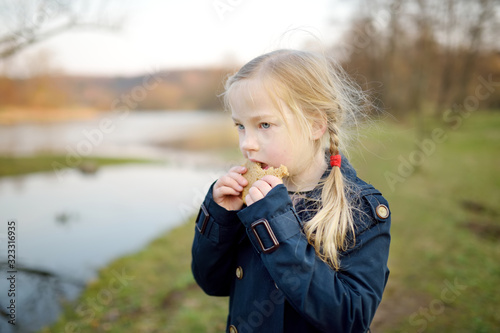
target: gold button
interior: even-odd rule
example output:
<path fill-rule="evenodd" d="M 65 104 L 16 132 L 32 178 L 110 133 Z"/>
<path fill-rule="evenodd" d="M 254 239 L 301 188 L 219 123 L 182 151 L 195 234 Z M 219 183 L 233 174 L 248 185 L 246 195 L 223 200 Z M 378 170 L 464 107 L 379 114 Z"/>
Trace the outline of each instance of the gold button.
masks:
<path fill-rule="evenodd" d="M 241 280 L 243 277 L 243 270 L 241 266 L 238 266 L 236 269 L 236 277 Z"/>
<path fill-rule="evenodd" d="M 376 213 L 379 218 L 385 219 L 389 217 L 389 211 L 388 207 L 383 204 L 379 204 L 376 208 Z"/>
<path fill-rule="evenodd" d="M 230 325 L 229 330 L 230 333 L 238 333 L 238 332 L 237 328 L 233 325 Z"/>

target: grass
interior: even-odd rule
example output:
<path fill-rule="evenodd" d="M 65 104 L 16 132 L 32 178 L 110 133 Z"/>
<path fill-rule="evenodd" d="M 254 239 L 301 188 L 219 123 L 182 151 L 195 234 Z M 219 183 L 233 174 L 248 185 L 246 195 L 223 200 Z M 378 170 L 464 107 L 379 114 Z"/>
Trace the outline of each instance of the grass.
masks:
<path fill-rule="evenodd" d="M 147 162 L 146 160 L 134 159 L 110 158 L 83 158 L 81 160 L 67 160 L 67 156 L 60 155 L 40 154 L 41 155 L 29 156 L 0 156 L 0 177 L 7 176 L 13 176 L 36 172 L 41 172 L 59 170 L 62 168 L 71 167 L 76 167 L 86 171 L 85 167 L 93 170 L 101 166 L 116 164 L 131 163 L 143 163 Z"/>
<path fill-rule="evenodd" d="M 372 327 L 372 332 L 493 332 L 500 326 L 498 287 L 500 283 L 500 241 L 500 208 L 499 141 L 500 115 L 496 113 L 474 113 L 455 128 L 438 123 L 428 123 L 426 133 L 416 141 L 413 128 L 391 123 L 381 123 L 378 129 L 371 128 L 351 157 L 360 177 L 372 183 L 383 192 L 390 203 L 393 216 L 391 252 L 389 262 L 391 273 L 384 298 Z M 59 321 L 41 332 L 64 332 L 68 325 L 75 324 L 82 332 L 223 332 L 227 310 L 227 299 L 208 297 L 195 285 L 190 272 L 190 248 L 194 230 L 192 219 L 180 227 L 162 236 L 138 253 L 119 259 L 101 270 L 98 279 L 90 284 L 75 304 L 68 304 Z M 433 129 L 441 129 L 446 136 L 432 147 L 430 140 Z M 131 277 L 121 288 L 116 286 L 116 272 L 124 272 Z M 411 172 L 402 168 L 403 161 L 410 161 Z M 422 152 L 422 142 L 428 143 L 428 153 Z M 397 182 L 390 181 L 390 173 L 400 177 Z"/>
<path fill-rule="evenodd" d="M 499 308 L 500 302 L 495 296 L 500 279 L 500 268 L 497 262 L 500 255 L 498 232 L 500 227 L 498 203 L 500 199 L 500 177 L 498 173 L 500 140 L 500 116 L 496 114 L 475 114 L 464 120 L 459 128 L 451 128 L 438 123 L 428 125 L 428 133 L 416 142 L 412 129 L 384 124 L 382 131 L 373 134 L 367 143 L 369 152 L 358 153 L 354 159 L 360 174 L 377 185 L 389 200 L 393 214 L 392 239 L 390 260 L 391 276 L 382 306 L 391 306 L 401 312 L 399 320 L 391 327 L 380 324 L 380 332 L 441 332 L 445 331 L 462 332 L 490 332 L 500 325 L 500 317 L 495 309 Z M 413 172 L 391 186 L 385 176 L 389 172 L 397 173 L 404 160 L 408 161 L 417 155 L 424 141 L 428 144 L 430 154 L 421 154 L 423 162 L 415 163 Z M 432 144 L 431 131 L 439 128 L 445 132 L 444 142 Z M 410 295 L 418 301 L 405 309 L 397 302 L 405 295 Z M 457 294 L 453 301 L 447 290 L 448 282 L 462 286 L 464 290 L 455 290 Z M 471 221 L 475 221 L 487 231 L 479 234 L 476 228 L 469 227 Z M 386 142 L 386 148 L 379 142 Z"/>

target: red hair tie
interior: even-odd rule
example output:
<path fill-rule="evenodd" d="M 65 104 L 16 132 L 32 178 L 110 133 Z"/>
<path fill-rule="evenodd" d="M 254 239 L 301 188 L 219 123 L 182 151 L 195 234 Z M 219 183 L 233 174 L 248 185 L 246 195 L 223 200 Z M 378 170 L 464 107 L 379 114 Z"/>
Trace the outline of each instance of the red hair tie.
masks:
<path fill-rule="evenodd" d="M 336 166 L 340 168 L 341 164 L 341 155 L 337 154 L 338 155 L 331 155 L 330 158 L 330 164 L 332 167 Z"/>

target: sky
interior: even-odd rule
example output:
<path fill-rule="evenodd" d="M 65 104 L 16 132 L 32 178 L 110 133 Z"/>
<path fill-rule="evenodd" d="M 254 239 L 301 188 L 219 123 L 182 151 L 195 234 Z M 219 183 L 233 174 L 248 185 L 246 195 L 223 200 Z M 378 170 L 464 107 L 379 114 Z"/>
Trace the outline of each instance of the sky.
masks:
<path fill-rule="evenodd" d="M 1 64 L 4 72 L 11 76 L 28 76 L 38 71 L 47 70 L 69 74 L 120 76 L 132 75 L 164 69 L 185 68 L 196 68 L 226 64 L 242 64 L 263 53 L 279 48 L 290 47 L 302 48 L 308 39 L 326 47 L 338 40 L 351 15 L 351 6 L 347 0 L 314 0 L 310 1 L 286 0 L 196 0 L 184 1 L 162 0 L 125 1 L 110 3 L 103 15 L 107 19 L 121 19 L 121 30 L 113 32 L 100 30 L 81 31 L 77 30 L 64 33 L 27 49 L 13 59 Z"/>

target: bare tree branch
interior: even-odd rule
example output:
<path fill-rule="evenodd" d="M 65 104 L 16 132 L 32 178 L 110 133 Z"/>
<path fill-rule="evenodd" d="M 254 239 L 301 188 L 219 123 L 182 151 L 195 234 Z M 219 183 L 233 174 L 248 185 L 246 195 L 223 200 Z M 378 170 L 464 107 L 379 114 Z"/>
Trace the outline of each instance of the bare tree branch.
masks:
<path fill-rule="evenodd" d="M 51 0 L 21 0 L 13 2 L 6 0 L 0 0 L 0 59 L 5 59 L 32 45 L 68 31 L 78 29 L 89 29 L 115 31 L 119 29 L 121 25 L 121 19 L 115 18 L 111 19 L 105 16 L 104 4 L 99 1 L 90 2 L 86 1 Z M 99 5 L 97 9 L 91 7 L 91 3 Z"/>

